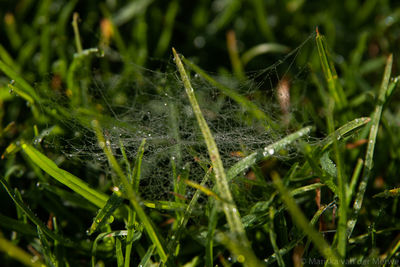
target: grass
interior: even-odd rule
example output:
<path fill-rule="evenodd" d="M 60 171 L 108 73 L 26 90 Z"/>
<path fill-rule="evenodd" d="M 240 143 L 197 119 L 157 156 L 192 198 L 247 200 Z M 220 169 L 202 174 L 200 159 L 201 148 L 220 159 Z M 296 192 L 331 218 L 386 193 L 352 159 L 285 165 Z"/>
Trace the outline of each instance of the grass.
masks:
<path fill-rule="evenodd" d="M 360 263 L 377 266 L 397 266 L 400 259 L 398 209 L 400 186 L 398 180 L 400 152 L 398 73 L 400 67 L 397 52 L 400 7 L 389 1 L 310 3 L 303 1 L 200 1 L 189 6 L 183 1 L 176 0 L 166 3 L 144 0 L 127 3 L 108 1 L 93 3 L 77 1 L 45 0 L 3 4 L 0 50 L 0 144 L 2 151 L 0 170 L 0 258 L 3 266 L 208 266 L 341 266 Z"/>

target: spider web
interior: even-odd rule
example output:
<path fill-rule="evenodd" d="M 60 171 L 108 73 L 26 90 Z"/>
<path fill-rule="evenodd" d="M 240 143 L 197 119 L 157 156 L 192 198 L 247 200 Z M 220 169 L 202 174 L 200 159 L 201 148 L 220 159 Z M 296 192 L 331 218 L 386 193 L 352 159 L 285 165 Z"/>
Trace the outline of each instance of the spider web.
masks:
<path fill-rule="evenodd" d="M 210 163 L 205 143 L 173 61 L 167 62 L 165 71 L 153 71 L 133 65 L 129 66 L 133 72 L 129 80 L 121 74 L 105 75 L 99 71 L 92 71 L 90 92 L 92 105 L 100 108 L 99 112 L 104 116 L 102 126 L 104 134 L 118 160 L 123 164 L 122 145 L 132 166 L 141 142 L 146 139 L 145 153 L 143 158 L 140 191 L 141 196 L 146 199 L 169 199 L 173 196 L 168 192 L 173 191 L 173 165 L 177 168 L 176 175 L 187 175 L 188 179 L 200 182 L 205 175 L 204 166 Z M 280 139 L 303 124 L 296 119 L 296 114 L 299 109 L 309 81 L 309 70 L 307 61 L 299 62 L 299 57 L 314 35 L 310 35 L 301 45 L 266 69 L 248 72 L 246 81 L 241 81 L 230 75 L 208 74 L 237 93 L 254 103 L 280 127 L 267 129 L 264 123 L 256 119 L 240 104 L 231 99 L 196 73 L 187 69 L 191 76 L 191 82 L 202 111 L 219 149 L 226 170 L 243 157 Z M 61 150 L 69 161 L 81 163 L 106 173 L 111 178 L 113 174 L 89 124 L 82 123 L 79 111 L 71 109 L 71 116 L 63 120 L 64 135 L 52 135 L 40 140 L 46 147 Z M 287 160 L 297 156 L 296 147 L 292 146 L 285 155 L 276 154 L 275 157 Z M 60 103 L 61 99 L 53 99 L 52 103 Z M 193 190 L 186 190 L 190 195 Z"/>

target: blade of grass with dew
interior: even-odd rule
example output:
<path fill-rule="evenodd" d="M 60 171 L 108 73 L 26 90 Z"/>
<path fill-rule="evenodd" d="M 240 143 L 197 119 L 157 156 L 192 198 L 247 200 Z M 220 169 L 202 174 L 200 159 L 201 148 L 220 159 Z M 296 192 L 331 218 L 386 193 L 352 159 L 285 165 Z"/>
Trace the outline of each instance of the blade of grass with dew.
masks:
<path fill-rule="evenodd" d="M 0 251 L 2 251 L 7 255 L 12 258 L 20 262 L 26 266 L 37 267 L 45 267 L 46 265 L 39 259 L 37 259 L 19 247 L 17 246 L 12 242 L 4 238 L 0 232 Z"/>
<path fill-rule="evenodd" d="M 142 258 L 141 256 L 141 260 L 138 266 L 145 267 L 152 266 L 151 263 L 151 256 L 153 255 L 155 248 L 154 244 L 153 246 L 152 244 L 148 249 L 146 253 Z"/>
<path fill-rule="evenodd" d="M 282 149 L 286 147 L 300 138 L 307 135 L 311 132 L 312 127 L 310 126 L 301 129 L 289 135 L 274 143 L 267 146 L 263 149 L 257 151 L 244 158 L 231 167 L 227 172 L 227 178 L 229 182 L 237 176 L 237 175 L 246 170 L 256 163 L 258 161 L 267 157 L 272 156 L 277 153 Z"/>
<path fill-rule="evenodd" d="M 214 79 L 199 67 L 190 61 L 182 57 L 182 60 L 186 65 L 211 84 L 217 88 L 223 93 L 235 101 L 242 106 L 257 119 L 263 123 L 267 130 L 271 128 L 275 129 L 279 128 L 277 124 L 266 114 L 256 105 L 248 99 L 239 94 L 232 89 L 220 83 Z"/>
<path fill-rule="evenodd" d="M 286 204 L 287 208 L 293 219 L 293 221 L 299 228 L 303 230 L 306 235 L 307 235 L 327 261 L 331 263 L 337 263 L 337 266 L 342 266 L 340 259 L 335 252 L 330 246 L 320 233 L 315 230 L 309 223 L 307 219 L 290 194 L 283 184 L 280 178 L 278 173 L 272 171 L 271 176 L 274 183 L 281 195 L 282 201 Z"/>
<path fill-rule="evenodd" d="M 32 103 L 34 102 L 32 101 L 39 102 L 40 98 L 39 97 L 36 93 L 34 88 L 30 85 L 17 73 L 9 66 L 4 63 L 4 62 L 0 60 L 0 70 L 7 76 L 17 84 L 20 85 L 21 89 L 19 93 L 30 97 L 26 100 L 28 101 L 29 98 L 31 104 Z M 12 83 L 13 82 L 9 83 L 12 84 Z"/>
<path fill-rule="evenodd" d="M 371 121 L 372 120 L 368 117 L 362 117 L 353 120 L 347 123 L 340 127 L 323 139 L 320 144 L 324 147 L 320 151 L 325 151 L 332 143 L 333 145 L 334 139 L 338 141 L 344 138 L 352 136 L 354 133 L 356 131 L 367 124 L 367 123 Z"/>
<path fill-rule="evenodd" d="M 317 46 L 322 68 L 327 82 L 329 91 L 335 101 L 335 103 L 340 110 L 347 105 L 347 100 L 342 87 L 339 80 L 333 63 L 330 58 L 329 53 L 326 42 L 324 36 L 320 34 L 317 27 L 316 32 L 317 34 L 315 39 L 316 39 Z"/>
<path fill-rule="evenodd" d="M 393 61 L 393 56 L 392 54 L 388 56 L 384 73 L 377 100 L 377 103 L 371 121 L 371 126 L 369 134 L 367 150 L 366 153 L 362 179 L 359 185 L 357 194 L 353 206 L 353 213 L 347 225 L 347 234 L 348 238 L 350 238 L 356 224 L 358 216 L 362 206 L 364 196 L 371 173 L 373 165 L 373 157 L 376 140 L 381 117 L 384 104 L 385 104 L 386 96 L 389 85 Z"/>
<path fill-rule="evenodd" d="M 34 147 L 23 142 L 21 147 L 31 160 L 44 171 L 58 181 L 71 189 L 95 205 L 100 208 L 104 206 L 108 198 L 108 196 L 93 189 L 89 187 L 89 185 L 82 180 L 68 172 L 60 168 L 52 161 L 43 154 L 34 148 Z"/>
<path fill-rule="evenodd" d="M 148 235 L 156 247 L 161 260 L 166 263 L 168 257 L 162 244 L 157 233 L 156 233 L 151 221 L 147 216 L 144 210 L 141 205 L 138 197 L 131 184 L 123 172 L 112 152 L 110 147 L 107 143 L 102 132 L 99 122 L 96 120 L 92 120 L 92 125 L 97 137 L 99 145 L 103 150 L 106 155 L 109 162 L 111 166 L 116 173 L 123 187 L 123 191 L 125 195 L 131 203 L 133 207 L 144 227 Z"/>
<path fill-rule="evenodd" d="M 52 253 L 50 245 L 47 239 L 45 234 L 43 233 L 39 227 L 37 227 L 37 236 L 39 237 L 40 243 L 41 251 L 44 256 L 46 264 L 49 266 L 57 266 L 57 260 L 54 254 Z"/>
<path fill-rule="evenodd" d="M 123 200 L 118 192 L 113 192 L 113 193 L 109 198 L 104 206 L 99 210 L 97 215 L 96 216 L 93 220 L 93 222 L 88 231 L 88 235 L 92 234 L 98 229 L 108 222 L 109 220 L 113 221 L 112 215 L 115 210 L 123 203 Z"/>
<path fill-rule="evenodd" d="M 252 250 L 248 240 L 238 212 L 238 210 L 233 200 L 220 155 L 214 139 L 197 102 L 195 94 L 180 58 L 174 49 L 172 49 L 177 67 L 184 85 L 187 94 L 201 131 L 207 146 L 208 151 L 212 164 L 214 170 L 216 183 L 218 191 L 222 198 L 228 202 L 222 201 L 223 210 L 227 219 L 230 230 L 236 242 L 241 244 L 243 254 L 247 256 L 244 263 L 245 266 L 259 266 L 259 262 Z"/>

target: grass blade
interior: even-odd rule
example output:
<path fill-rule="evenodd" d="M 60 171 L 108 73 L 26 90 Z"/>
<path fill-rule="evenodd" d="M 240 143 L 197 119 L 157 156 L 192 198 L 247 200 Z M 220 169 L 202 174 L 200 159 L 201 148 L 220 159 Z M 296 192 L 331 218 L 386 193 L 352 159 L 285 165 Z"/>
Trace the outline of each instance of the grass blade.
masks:
<path fill-rule="evenodd" d="M 205 140 L 214 171 L 217 188 L 220 196 L 228 202 L 223 201 L 222 203 L 223 210 L 227 219 L 229 227 L 235 241 L 242 245 L 243 253 L 247 255 L 248 257 L 244 263 L 247 266 L 259 266 L 259 262 L 252 251 L 239 215 L 238 210 L 233 200 L 229 187 L 228 182 L 219 152 L 214 139 L 197 102 L 194 92 L 182 63 L 174 48 L 173 50 L 175 62 L 179 71 L 187 94 L 201 131 Z"/>
<path fill-rule="evenodd" d="M 380 89 L 375 110 L 372 116 L 367 149 L 366 153 L 362 179 L 359 186 L 355 201 L 354 201 L 352 218 L 348 221 L 347 228 L 347 234 L 348 238 L 350 237 L 356 224 L 358 215 L 361 209 L 368 181 L 370 177 L 373 164 L 373 157 L 377 134 L 384 104 L 385 104 L 386 96 L 389 85 L 393 61 L 393 55 L 389 55 L 387 59 L 386 65 L 383 78 Z"/>
<path fill-rule="evenodd" d="M 347 105 L 347 100 L 342 87 L 339 80 L 333 63 L 330 58 L 329 53 L 326 42 L 324 36 L 320 34 L 317 27 L 316 32 L 317 32 L 316 39 L 317 46 L 320 59 L 322 68 L 327 82 L 329 91 L 335 101 L 335 103 L 340 110 Z"/>
<path fill-rule="evenodd" d="M 105 139 L 98 121 L 93 119 L 92 124 L 98 140 L 99 145 L 103 150 L 106 155 L 111 166 L 114 170 L 118 176 L 123 187 L 123 191 L 125 195 L 129 200 L 143 225 L 146 231 L 153 243 L 156 247 L 161 260 L 165 263 L 167 260 L 167 255 L 158 235 L 155 230 L 150 220 L 147 216 L 145 212 L 140 203 L 139 198 L 137 194 L 134 190 L 132 184 L 128 180 L 117 161 L 112 152 L 110 147 L 107 143 Z"/>
<path fill-rule="evenodd" d="M 33 162 L 43 170 L 59 182 L 63 184 L 71 189 L 101 209 L 103 207 L 108 199 L 107 195 L 99 192 L 89 187 L 89 185 L 82 180 L 68 172 L 60 168 L 52 161 L 43 154 L 37 150 L 32 146 L 22 142 L 22 147 L 24 151 Z"/>
<path fill-rule="evenodd" d="M 272 144 L 265 147 L 265 148 L 255 152 L 246 157 L 238 162 L 230 168 L 227 172 L 227 177 L 228 181 L 229 181 L 236 177 L 240 173 L 251 167 L 253 165 L 258 161 L 267 157 L 271 156 L 276 152 L 278 152 L 292 143 L 303 136 L 308 135 L 311 131 L 312 127 L 305 127 L 295 132 Z"/>

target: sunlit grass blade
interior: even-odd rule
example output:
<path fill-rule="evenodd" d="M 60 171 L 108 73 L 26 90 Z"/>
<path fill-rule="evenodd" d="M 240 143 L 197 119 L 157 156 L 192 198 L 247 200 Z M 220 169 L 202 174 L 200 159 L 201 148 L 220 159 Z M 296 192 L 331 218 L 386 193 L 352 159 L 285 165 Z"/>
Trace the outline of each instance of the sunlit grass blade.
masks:
<path fill-rule="evenodd" d="M 90 188 L 89 185 L 82 180 L 68 172 L 60 168 L 51 160 L 32 146 L 22 142 L 22 147 L 24 151 L 34 163 L 51 176 L 59 182 L 63 184 L 71 189 L 101 209 L 104 206 L 108 198 L 105 194 L 99 192 L 94 189 Z"/>
<path fill-rule="evenodd" d="M 326 137 L 324 138 L 320 144 L 323 146 L 322 151 L 326 150 L 334 141 L 335 140 L 339 141 L 340 140 L 351 136 L 358 130 L 372 120 L 368 117 L 361 117 L 348 122 L 331 133 Z"/>
<path fill-rule="evenodd" d="M 355 193 L 355 188 L 358 182 L 363 165 L 364 161 L 360 158 L 358 160 L 351 179 L 349 187 L 347 191 L 348 196 L 347 197 L 347 205 L 348 207 L 350 203 L 353 196 L 354 191 Z"/>
<path fill-rule="evenodd" d="M 327 47 L 327 44 L 324 37 L 319 32 L 317 27 L 316 41 L 322 68 L 326 79 L 329 91 L 335 101 L 336 106 L 340 109 L 347 105 L 347 100 L 342 87 L 339 80 L 333 63 L 330 57 L 329 51 Z"/>
<path fill-rule="evenodd" d="M 227 176 L 228 182 L 234 178 L 239 174 L 252 166 L 258 161 L 267 157 L 271 157 L 276 153 L 288 146 L 300 138 L 308 135 L 313 128 L 309 126 L 301 129 L 289 135 L 274 143 L 267 146 L 263 149 L 257 151 L 251 154 L 238 162 L 230 168 L 227 172 Z"/>
<path fill-rule="evenodd" d="M 260 263 L 253 253 L 242 224 L 238 210 L 233 200 L 229 187 L 228 182 L 217 146 L 206 121 L 203 115 L 196 99 L 195 94 L 180 58 L 174 49 L 172 49 L 177 67 L 180 74 L 187 94 L 201 131 L 205 141 L 215 174 L 216 186 L 221 197 L 226 201 L 221 202 L 231 233 L 232 237 L 236 242 L 240 243 L 242 248 L 241 253 L 247 255 L 244 264 L 246 266 L 256 266 Z M 239 252 L 235 250 L 234 253 Z M 238 257 L 243 255 L 239 254 Z"/>
<path fill-rule="evenodd" d="M 393 61 L 393 55 L 391 54 L 387 59 L 386 65 L 382 81 L 379 92 L 375 109 L 371 119 L 371 126 L 369 134 L 368 143 L 366 154 L 364 162 L 364 167 L 361 181 L 359 185 L 357 194 L 354 202 L 353 209 L 353 213 L 351 218 L 348 222 L 347 227 L 347 232 L 348 238 L 350 237 L 356 224 L 359 212 L 360 212 L 362 205 L 369 178 L 370 178 L 373 165 L 373 157 L 376 141 L 378 131 L 383 108 L 386 102 L 385 102 L 390 79 Z"/>
<path fill-rule="evenodd" d="M 173 50 L 175 62 L 179 71 L 187 94 L 193 110 L 207 146 L 208 151 L 214 171 L 217 188 L 220 195 L 225 201 L 222 202 L 222 207 L 228 222 L 229 227 L 235 241 L 241 244 L 243 253 L 248 256 L 244 264 L 247 266 L 257 266 L 258 260 L 252 251 L 241 221 L 237 208 L 232 197 L 220 155 L 214 139 L 197 102 L 194 92 L 182 63 L 174 48 Z"/>
<path fill-rule="evenodd" d="M 374 198 L 378 197 L 382 197 L 386 198 L 391 197 L 395 198 L 400 197 L 400 188 L 393 188 L 395 189 L 386 190 L 373 196 Z"/>
<path fill-rule="evenodd" d="M 26 266 L 37 267 L 45 267 L 46 265 L 39 259 L 29 254 L 25 251 L 19 247 L 17 246 L 12 242 L 4 238 L 2 234 L 0 232 L 0 251 L 1 251 L 10 257 L 13 258 Z"/>
<path fill-rule="evenodd" d="M 232 89 L 220 83 L 210 76 L 204 71 L 199 67 L 190 61 L 182 57 L 182 61 L 194 71 L 212 85 L 219 89 L 223 93 L 235 101 L 242 106 L 257 119 L 264 124 L 267 129 L 273 128 L 271 129 L 279 129 L 278 125 L 254 103 L 245 97 L 241 95 Z"/>
<path fill-rule="evenodd" d="M 124 194 L 129 200 L 138 216 L 146 231 L 153 243 L 156 247 L 161 260 L 166 263 L 167 259 L 167 255 L 158 235 L 155 230 L 150 220 L 146 214 L 140 203 L 139 197 L 135 191 L 132 185 L 128 180 L 117 161 L 113 154 L 111 149 L 109 145 L 105 139 L 98 121 L 93 119 L 92 125 L 97 137 L 99 145 L 103 150 L 106 155 L 109 162 L 111 166 L 116 173 L 119 178 L 119 181 L 123 187 L 121 188 Z"/>

